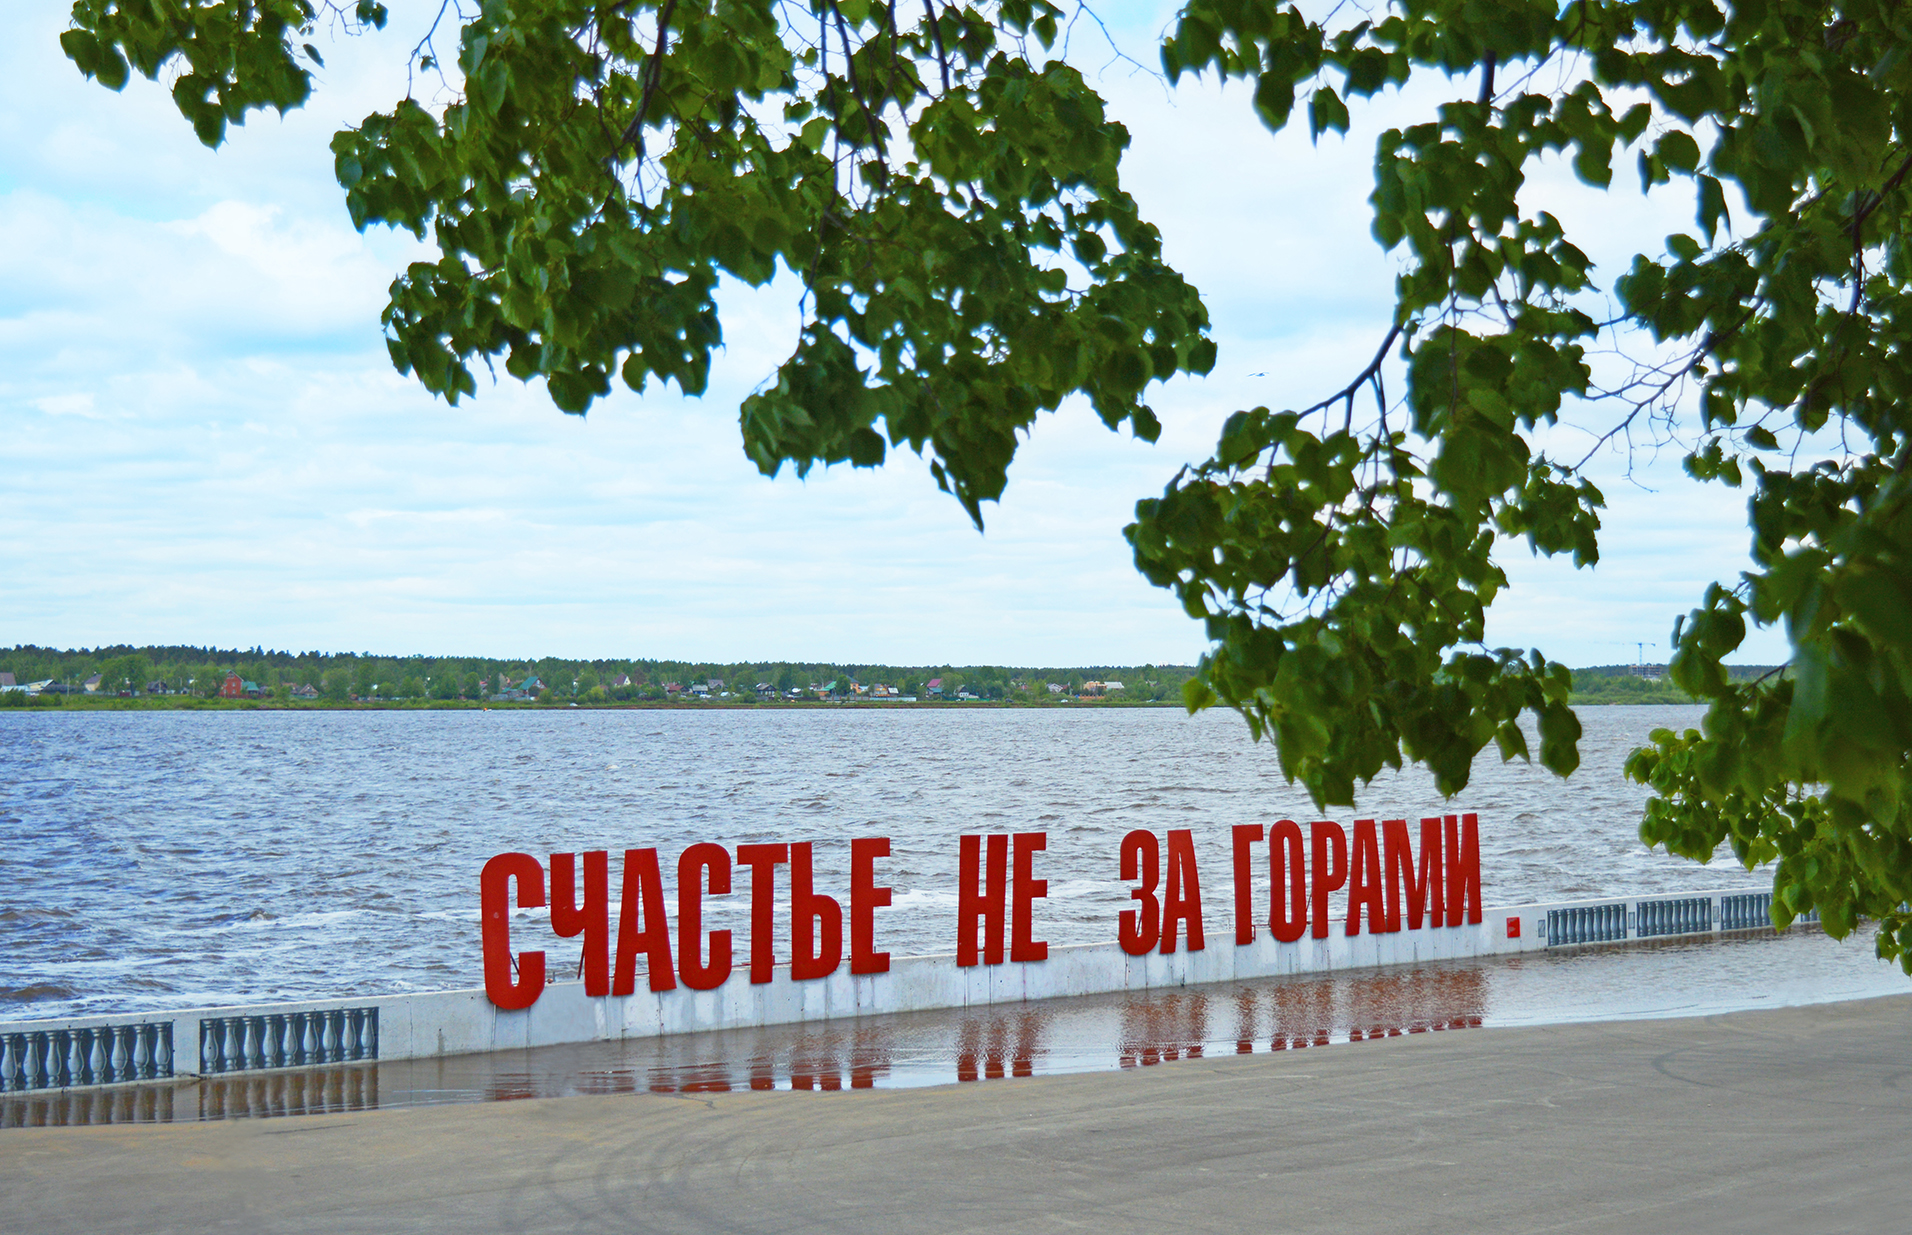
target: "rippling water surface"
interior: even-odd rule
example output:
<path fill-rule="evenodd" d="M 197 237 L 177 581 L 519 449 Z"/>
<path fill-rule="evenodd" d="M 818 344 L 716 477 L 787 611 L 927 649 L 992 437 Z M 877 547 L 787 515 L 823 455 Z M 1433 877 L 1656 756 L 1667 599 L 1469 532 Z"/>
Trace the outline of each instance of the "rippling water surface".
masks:
<path fill-rule="evenodd" d="M 595 711 L 0 713 L 0 1020 L 478 985 L 482 979 L 477 937 L 477 871 L 491 854 L 657 846 L 668 864 L 685 844 L 815 841 L 819 889 L 845 896 L 850 837 L 889 835 L 893 852 L 878 877 L 895 888 L 893 908 L 878 913 L 877 946 L 899 956 L 952 950 L 958 834 L 970 831 L 1047 831 L 1037 936 L 1059 945 L 1110 940 L 1127 887 L 1114 879 L 1118 839 L 1132 827 L 1194 830 L 1211 937 L 1231 923 L 1228 830 L 1231 824 L 1320 817 L 1231 712 L 1188 717 L 1176 709 L 938 709 Z M 1768 872 L 1743 872 L 1724 850 L 1709 869 L 1644 849 L 1636 834 L 1645 793 L 1620 775 L 1626 755 L 1655 727 L 1698 725 L 1698 707 L 1598 707 L 1583 709 L 1582 769 L 1569 780 L 1483 755 L 1468 791 L 1446 806 L 1419 770 L 1383 776 L 1341 820 L 1469 810 L 1481 816 L 1483 889 L 1488 904 L 1699 888 L 1770 886 Z M 732 928 L 747 949 L 748 878 L 740 873 L 734 895 L 708 900 L 707 926 Z M 530 910 L 520 914 L 521 946 L 546 946 L 557 966 L 576 962 L 576 941 L 557 940 Z"/>

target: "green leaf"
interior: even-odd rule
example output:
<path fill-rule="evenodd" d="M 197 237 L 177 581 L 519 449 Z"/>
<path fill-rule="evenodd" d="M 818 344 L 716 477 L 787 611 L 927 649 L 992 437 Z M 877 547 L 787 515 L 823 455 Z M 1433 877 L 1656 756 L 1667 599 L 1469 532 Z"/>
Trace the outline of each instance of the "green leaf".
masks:
<path fill-rule="evenodd" d="M 1699 190 L 1697 218 L 1700 226 L 1706 233 L 1709 245 L 1715 241 L 1718 226 L 1721 221 L 1726 221 L 1730 224 L 1723 188 L 1719 180 L 1711 176 L 1699 176 L 1698 181 Z"/>
<path fill-rule="evenodd" d="M 1254 109 L 1264 125 L 1272 131 L 1279 131 L 1286 125 L 1294 104 L 1294 82 L 1281 73 L 1269 72 L 1259 76 L 1253 97 Z"/>
<path fill-rule="evenodd" d="M 1331 88 L 1324 86 L 1317 89 L 1310 100 L 1309 109 L 1311 136 L 1317 139 L 1322 133 L 1332 129 L 1345 133 L 1349 130 L 1350 118 L 1346 105 Z M 1292 95 L 1288 105 L 1292 107 Z"/>

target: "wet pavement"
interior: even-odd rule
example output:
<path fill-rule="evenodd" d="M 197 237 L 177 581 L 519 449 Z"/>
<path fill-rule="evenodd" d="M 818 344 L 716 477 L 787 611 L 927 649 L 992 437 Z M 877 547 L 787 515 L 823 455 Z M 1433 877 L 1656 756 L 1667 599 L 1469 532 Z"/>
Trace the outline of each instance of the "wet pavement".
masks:
<path fill-rule="evenodd" d="M 1835 942 L 1814 928 L 1796 927 L 1782 937 L 1768 931 L 1229 984 L 690 1035 L 204 1079 L 43 1095 L 0 1095 L 0 1127 L 166 1122 L 313 1114 L 580 1095 L 725 1093 L 734 1091 L 887 1089 L 1138 1068 L 1175 1060 L 1261 1054 L 1457 1030 L 1693 1016 L 1912 993 L 1912 980 L 1874 959 L 1868 935 Z"/>
<path fill-rule="evenodd" d="M 1326 1048 L 1210 1054 L 1172 1064 L 935 1086 L 842 1088 L 837 1092 L 684 1092 L 743 1072 L 676 1077 L 680 1090 L 346 1111 L 318 1117 L 20 1129 L 0 1134 L 0 1208 L 7 1230 L 43 1235 L 442 1235 L 633 1235 L 792 1235 L 1025 1235 L 1088 1229 L 1107 1235 L 1459 1231 L 1519 1235 L 1902 1230 L 1912 1193 L 1902 1151 L 1912 1136 L 1912 994 L 1698 1016 L 1401 1034 Z M 1130 1021 L 1114 1018 L 1158 1045 L 1187 1040 L 1186 997 Z M 1004 1070 L 1020 1057 L 1013 1017 L 1003 1029 Z M 978 1074 L 987 1071 L 987 1038 L 976 1041 Z M 1234 1006 L 1202 992 L 1210 1013 Z"/>

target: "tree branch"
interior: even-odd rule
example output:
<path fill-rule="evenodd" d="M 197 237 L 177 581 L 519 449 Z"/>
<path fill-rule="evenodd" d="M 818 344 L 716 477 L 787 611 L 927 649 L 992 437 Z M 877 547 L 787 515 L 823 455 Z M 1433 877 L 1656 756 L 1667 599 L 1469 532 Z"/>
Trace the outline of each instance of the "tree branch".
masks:
<path fill-rule="evenodd" d="M 1332 395 L 1301 411 L 1299 415 L 1304 417 L 1327 409 L 1337 402 L 1346 401 L 1350 403 L 1361 387 L 1377 376 L 1392 346 L 1403 331 L 1403 325 L 1397 322 L 1389 331 L 1369 364 L 1344 388 Z"/>
<path fill-rule="evenodd" d="M 612 152 L 613 157 L 627 145 L 634 147 L 640 160 L 644 157 L 645 149 L 642 133 L 661 75 L 661 64 L 667 50 L 669 22 L 678 0 L 666 0 L 659 14 L 656 46 L 647 64 L 645 83 L 636 113 L 624 130 Z"/>
<path fill-rule="evenodd" d="M 846 77 L 851 89 L 853 97 L 864 114 L 873 152 L 879 168 L 886 178 L 887 165 L 876 113 L 867 100 L 857 78 L 852 52 L 848 40 L 846 23 L 834 0 L 830 0 L 830 6 L 836 25 L 846 64 Z"/>
<path fill-rule="evenodd" d="M 945 94 L 949 93 L 951 86 L 949 65 L 940 28 L 940 22 L 934 8 L 934 0 L 924 0 L 924 8 L 934 44 L 941 74 L 943 90 Z"/>

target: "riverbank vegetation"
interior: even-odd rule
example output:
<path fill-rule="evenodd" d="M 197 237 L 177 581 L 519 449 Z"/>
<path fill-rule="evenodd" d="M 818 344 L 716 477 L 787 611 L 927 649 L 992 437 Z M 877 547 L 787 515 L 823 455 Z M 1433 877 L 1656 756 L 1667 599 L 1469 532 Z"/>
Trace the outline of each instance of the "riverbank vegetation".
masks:
<path fill-rule="evenodd" d="M 506 659 L 277 651 L 183 646 L 109 647 L 69 650 L 24 645 L 0 652 L 0 674 L 11 674 L 17 687 L 51 682 L 32 695 L 25 689 L 0 691 L 0 706 L 206 707 L 327 706 L 627 705 L 684 703 L 736 705 L 897 701 L 1047 705 L 1181 703 L 1181 689 L 1194 667 L 1167 665 L 1050 667 L 855 664 L 767 661 L 717 663 L 646 659 Z M 237 677 L 238 696 L 228 697 L 228 679 Z"/>
<path fill-rule="evenodd" d="M 911 666 L 768 661 L 717 663 L 643 659 L 606 659 L 437 657 L 158 646 L 62 650 L 25 645 L 0 651 L 0 674 L 10 673 L 19 689 L 0 691 L 0 707 L 168 708 L 565 706 L 738 706 L 902 702 L 1036 706 L 1181 704 L 1181 686 L 1195 671 L 1188 665 L 1037 667 L 927 665 Z M 1654 666 L 1610 665 L 1573 670 L 1574 705 L 1699 703 Z M 1733 666 L 1734 680 L 1751 680 L 1773 671 L 1768 666 Z M 239 678 L 239 697 L 223 695 L 229 675 Z M 30 694 L 27 685 L 53 683 Z"/>
<path fill-rule="evenodd" d="M 1575 706 L 1618 704 L 1694 704 L 1706 701 L 1687 692 L 1660 666 L 1609 665 L 1573 669 L 1571 703 Z M 1778 667 L 1759 665 L 1724 666 L 1732 682 L 1743 683 L 1779 676 Z"/>

